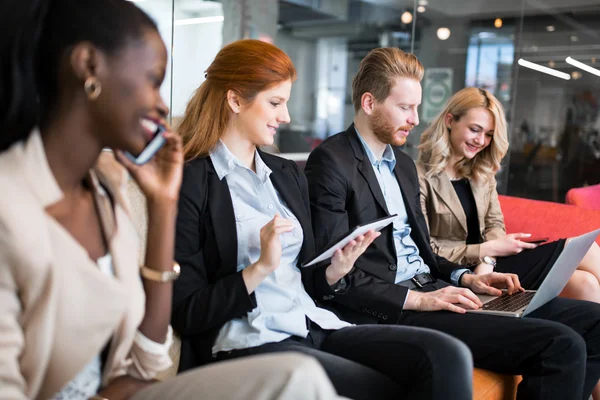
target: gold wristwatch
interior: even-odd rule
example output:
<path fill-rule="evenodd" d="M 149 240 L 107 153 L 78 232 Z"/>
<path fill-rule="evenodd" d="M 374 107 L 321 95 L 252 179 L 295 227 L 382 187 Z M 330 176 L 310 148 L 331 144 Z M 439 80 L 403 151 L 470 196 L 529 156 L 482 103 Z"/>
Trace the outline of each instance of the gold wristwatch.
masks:
<path fill-rule="evenodd" d="M 173 269 L 170 271 L 158 271 L 154 269 L 141 265 L 140 268 L 140 273 L 143 278 L 150 280 L 155 282 L 164 283 L 170 282 L 175 280 L 179 277 L 180 273 L 180 266 L 177 262 L 173 262 Z"/>

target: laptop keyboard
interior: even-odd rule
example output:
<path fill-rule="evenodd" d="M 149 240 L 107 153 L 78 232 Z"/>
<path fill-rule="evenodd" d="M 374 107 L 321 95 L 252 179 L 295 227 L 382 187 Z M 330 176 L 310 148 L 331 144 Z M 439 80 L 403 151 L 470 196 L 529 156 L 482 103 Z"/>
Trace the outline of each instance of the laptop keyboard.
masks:
<path fill-rule="evenodd" d="M 526 292 L 519 292 L 512 295 L 504 294 L 497 298 L 483 305 L 482 310 L 494 311 L 498 311 L 515 312 L 528 304 L 536 293 L 532 291 L 528 291 Z"/>

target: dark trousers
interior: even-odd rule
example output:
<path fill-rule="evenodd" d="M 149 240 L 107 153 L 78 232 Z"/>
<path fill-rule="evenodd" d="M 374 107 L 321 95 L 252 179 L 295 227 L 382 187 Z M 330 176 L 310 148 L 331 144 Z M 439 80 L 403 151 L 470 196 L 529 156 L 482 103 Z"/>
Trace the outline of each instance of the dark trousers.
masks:
<path fill-rule="evenodd" d="M 323 330 L 313 322 L 310 326 L 310 335 L 306 338 L 292 337 L 280 342 L 239 350 L 217 353 L 217 361 L 244 356 L 275 352 L 294 351 L 313 356 L 321 363 L 339 394 L 354 399 L 443 399 L 472 400 L 472 356 L 464 344 L 448 335 L 428 329 L 387 325 L 366 325 L 349 327 L 334 331 Z"/>
<path fill-rule="evenodd" d="M 556 298 L 524 318 L 499 317 L 481 314 L 459 314 L 448 312 L 419 312 L 407 311 L 402 313 L 398 324 L 431 328 L 450 334 L 467 344 L 473 354 L 475 366 L 502 374 L 523 375 L 523 381 L 519 384 L 517 399 L 581 399 L 588 400 L 594 387 L 600 378 L 600 304 L 563 298 Z M 439 281 L 421 290 L 431 291 L 448 285 Z"/>

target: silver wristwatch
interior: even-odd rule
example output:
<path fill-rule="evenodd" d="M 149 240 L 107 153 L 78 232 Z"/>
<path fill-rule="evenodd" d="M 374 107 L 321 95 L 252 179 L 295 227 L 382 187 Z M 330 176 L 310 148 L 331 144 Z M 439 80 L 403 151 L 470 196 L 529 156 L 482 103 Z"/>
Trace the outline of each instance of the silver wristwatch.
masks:
<path fill-rule="evenodd" d="M 497 263 L 498 262 L 489 256 L 484 256 L 481 261 L 484 263 L 492 266 L 494 270 L 495 270 Z"/>

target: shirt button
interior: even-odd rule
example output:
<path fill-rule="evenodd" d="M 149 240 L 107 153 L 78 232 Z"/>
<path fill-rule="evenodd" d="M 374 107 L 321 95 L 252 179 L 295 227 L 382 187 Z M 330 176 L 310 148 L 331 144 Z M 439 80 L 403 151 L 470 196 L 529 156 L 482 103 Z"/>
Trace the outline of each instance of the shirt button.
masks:
<path fill-rule="evenodd" d="M 271 204 L 269 204 L 268 207 L 268 209 L 273 209 L 273 205 Z"/>
<path fill-rule="evenodd" d="M 394 271 L 398 270 L 397 269 L 397 268 L 396 264 L 389 264 L 389 267 L 388 265 L 389 270 Z"/>

